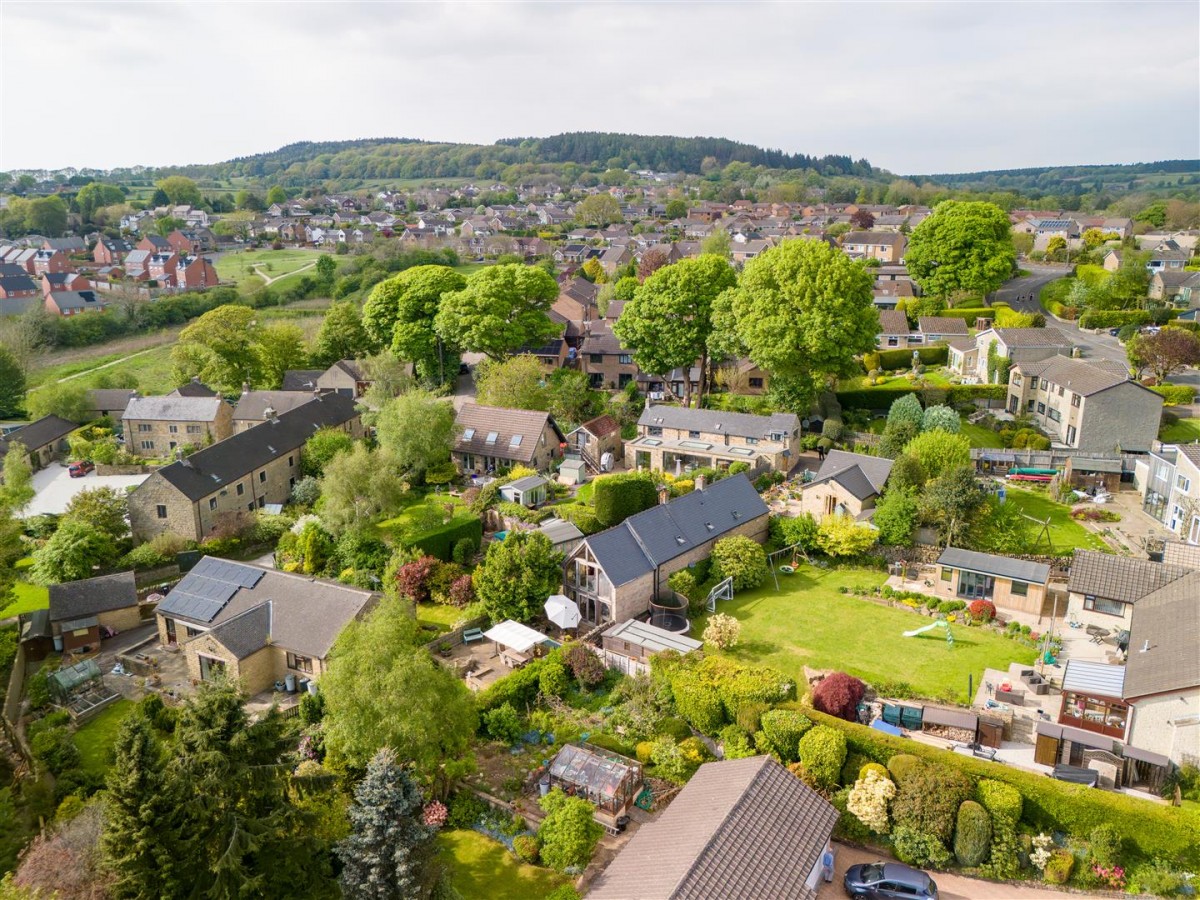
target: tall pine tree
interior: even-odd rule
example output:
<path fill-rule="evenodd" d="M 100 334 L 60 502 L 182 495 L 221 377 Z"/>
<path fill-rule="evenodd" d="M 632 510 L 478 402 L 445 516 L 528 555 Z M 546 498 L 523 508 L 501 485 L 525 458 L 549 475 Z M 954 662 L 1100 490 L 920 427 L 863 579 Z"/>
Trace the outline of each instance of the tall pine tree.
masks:
<path fill-rule="evenodd" d="M 433 841 L 434 830 L 424 824 L 421 817 L 422 797 L 419 789 L 404 769 L 397 764 L 394 752 L 386 748 L 378 751 L 368 764 L 366 776 L 355 791 L 355 801 L 349 811 L 352 833 L 334 850 L 344 866 L 340 879 L 344 895 L 352 900 L 405 900 L 429 895 L 435 875 L 431 866 L 435 845 Z"/>

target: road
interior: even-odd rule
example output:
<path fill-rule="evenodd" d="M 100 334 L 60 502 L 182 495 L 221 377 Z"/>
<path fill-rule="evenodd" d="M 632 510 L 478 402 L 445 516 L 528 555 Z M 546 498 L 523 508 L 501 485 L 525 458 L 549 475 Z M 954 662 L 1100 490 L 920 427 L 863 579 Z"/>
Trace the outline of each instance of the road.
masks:
<path fill-rule="evenodd" d="M 1031 267 L 1026 270 L 1031 274 L 1013 279 L 997 290 L 990 299 L 993 303 L 1004 302 L 1016 310 L 1024 312 L 1042 312 L 1037 295 L 1044 285 L 1065 275 L 1066 271 L 1060 268 L 1037 268 Z"/>

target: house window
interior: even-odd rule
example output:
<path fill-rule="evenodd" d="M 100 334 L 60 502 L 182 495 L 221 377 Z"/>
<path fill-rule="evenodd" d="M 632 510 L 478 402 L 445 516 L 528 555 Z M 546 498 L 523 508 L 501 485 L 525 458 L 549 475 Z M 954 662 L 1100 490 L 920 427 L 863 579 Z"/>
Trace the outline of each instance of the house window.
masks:
<path fill-rule="evenodd" d="M 898 337 L 892 336 L 887 337 L 887 347 L 898 347 Z"/>
<path fill-rule="evenodd" d="M 1190 492 L 1190 479 L 1182 474 L 1178 474 L 1176 480 L 1176 487 L 1181 491 L 1185 493 Z"/>
<path fill-rule="evenodd" d="M 764 382 L 763 378 L 759 377 L 751 377 L 749 380 L 749 386 L 752 388 L 761 388 L 764 386 Z"/>
<path fill-rule="evenodd" d="M 1031 390 L 1036 390 L 1038 386 L 1038 376 L 1030 376 L 1030 384 Z"/>
<path fill-rule="evenodd" d="M 254 502 L 250 502 L 252 503 L 247 504 L 247 510 L 251 512 L 255 511 L 255 506 Z"/>
<path fill-rule="evenodd" d="M 1041 402 L 1037 402 L 1037 410 L 1039 414 L 1045 414 L 1046 410 L 1045 404 Z"/>
<path fill-rule="evenodd" d="M 1016 387 L 1020 387 L 1023 383 L 1022 378 L 1020 374 L 1013 374 L 1010 378 L 1011 384 Z"/>
<path fill-rule="evenodd" d="M 1102 614 L 1118 616 L 1124 616 L 1126 604 L 1120 601 L 1107 598 L 1102 598 L 1091 595 L 1085 595 L 1084 602 L 1084 609 L 1090 611 L 1097 612 Z"/>
<path fill-rule="evenodd" d="M 589 362 L 593 364 L 602 364 L 604 360 L 603 359 L 603 354 L 595 353 L 589 353 Z"/>
<path fill-rule="evenodd" d="M 313 671 L 312 658 L 297 655 L 289 652 L 287 654 L 287 668 L 306 673 L 310 675 Z"/>
<path fill-rule="evenodd" d="M 1064 389 L 1061 385 L 1057 387 L 1057 395 L 1061 397 L 1062 396 L 1064 396 Z"/>
<path fill-rule="evenodd" d="M 756 445 L 760 442 L 758 438 L 750 437 L 746 437 L 744 442 L 748 445 Z"/>
<path fill-rule="evenodd" d="M 236 486 L 236 495 L 241 497 L 244 493 L 244 484 L 239 482 Z"/>
<path fill-rule="evenodd" d="M 202 429 L 200 425 L 186 425 L 186 434 L 200 434 Z"/>
<path fill-rule="evenodd" d="M 174 425 L 169 425 L 168 428 L 169 433 L 174 434 L 178 434 L 178 426 Z"/>
<path fill-rule="evenodd" d="M 214 497 L 209 499 L 209 507 L 210 511 L 215 510 L 217 506 L 217 498 Z"/>
<path fill-rule="evenodd" d="M 156 512 L 157 518 L 162 519 L 167 519 L 167 509 L 166 505 L 160 505 L 162 504 L 156 506 Z"/>
<path fill-rule="evenodd" d="M 152 430 L 152 426 L 147 423 L 139 423 L 138 426 L 138 433 L 147 433 Z"/>
<path fill-rule="evenodd" d="M 1025 582 L 1013 581 L 1011 584 L 1010 593 L 1015 596 L 1027 596 L 1028 592 L 1029 584 Z"/>
<path fill-rule="evenodd" d="M 619 364 L 626 365 L 631 365 L 633 361 L 630 354 L 620 354 L 618 357 Z"/>
<path fill-rule="evenodd" d="M 144 440 L 140 442 L 141 449 L 146 450 L 154 450 L 154 442 L 151 440 Z"/>
<path fill-rule="evenodd" d="M 1057 409 L 1051 408 L 1048 411 L 1048 418 L 1052 421 L 1057 422 L 1061 422 L 1061 415 Z"/>
<path fill-rule="evenodd" d="M 649 436 L 657 437 L 661 437 L 663 433 L 663 428 L 656 426 L 651 426 L 646 430 Z"/>
<path fill-rule="evenodd" d="M 1066 440 L 1067 444 L 1075 444 L 1077 431 L 1075 426 L 1069 425 L 1067 429 Z"/>
<path fill-rule="evenodd" d="M 627 373 L 623 373 L 618 375 L 618 388 L 624 389 L 633 380 L 633 376 Z"/>
<path fill-rule="evenodd" d="M 1071 406 L 1076 408 L 1080 407 L 1081 403 L 1081 395 L 1077 394 L 1072 394 L 1071 401 Z"/>
<path fill-rule="evenodd" d="M 294 457 L 289 455 L 288 460 L 288 466 L 290 467 L 294 467 Z"/>
<path fill-rule="evenodd" d="M 948 584 L 952 581 L 954 569 L 953 568 L 943 567 L 940 574 L 940 580 Z"/>
<path fill-rule="evenodd" d="M 700 436 L 700 432 L 696 430 L 690 430 L 688 434 L 690 439 L 698 439 Z"/>
<path fill-rule="evenodd" d="M 603 373 L 590 373 L 589 378 L 589 386 L 593 389 L 601 389 L 603 386 Z"/>
<path fill-rule="evenodd" d="M 266 472 L 261 470 L 259 473 L 259 479 L 260 483 L 265 483 L 267 479 Z"/>

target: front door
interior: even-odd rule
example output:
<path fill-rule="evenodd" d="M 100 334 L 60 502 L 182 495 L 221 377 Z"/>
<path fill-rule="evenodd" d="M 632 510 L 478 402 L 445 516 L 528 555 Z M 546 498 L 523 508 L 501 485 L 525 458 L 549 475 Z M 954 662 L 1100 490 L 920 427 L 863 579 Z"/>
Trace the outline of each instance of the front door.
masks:
<path fill-rule="evenodd" d="M 1058 739 L 1045 735 L 1039 734 L 1036 739 L 1034 761 L 1039 764 L 1054 767 L 1058 762 L 1060 743 Z"/>

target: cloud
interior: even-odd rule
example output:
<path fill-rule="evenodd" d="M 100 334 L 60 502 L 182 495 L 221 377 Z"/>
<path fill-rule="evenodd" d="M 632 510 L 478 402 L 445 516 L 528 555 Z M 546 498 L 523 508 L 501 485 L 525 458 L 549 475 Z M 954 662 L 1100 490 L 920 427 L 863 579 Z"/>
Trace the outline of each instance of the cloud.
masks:
<path fill-rule="evenodd" d="M 904 174 L 1094 162 L 1125 162 L 1200 156 L 1199 5 L 1169 3 L 1075 5 L 1018 3 L 407 3 L 237 2 L 52 4 L 4 0 L 0 33 L 0 168 L 148 165 L 212 162 L 276 148 L 291 141 L 390 136 L 486 143 L 505 137 L 587 130 L 722 136 L 794 152 L 847 154 Z"/>

